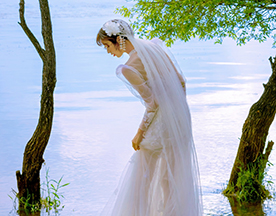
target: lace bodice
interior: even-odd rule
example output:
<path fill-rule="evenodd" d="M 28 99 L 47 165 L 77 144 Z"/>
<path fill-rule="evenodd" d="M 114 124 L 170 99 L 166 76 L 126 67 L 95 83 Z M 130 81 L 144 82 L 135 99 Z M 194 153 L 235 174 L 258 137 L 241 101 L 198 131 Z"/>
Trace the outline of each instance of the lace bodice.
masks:
<path fill-rule="evenodd" d="M 149 126 L 154 118 L 158 109 L 158 105 L 152 92 L 151 88 L 148 84 L 147 79 L 147 75 L 143 65 L 135 50 L 134 50 L 130 53 L 130 57 L 129 59 L 126 63 L 125 65 L 119 65 L 116 71 L 117 76 L 125 82 L 127 86 L 133 94 L 139 98 L 145 106 L 146 108 L 142 121 L 139 127 L 141 130 L 146 131 Z"/>

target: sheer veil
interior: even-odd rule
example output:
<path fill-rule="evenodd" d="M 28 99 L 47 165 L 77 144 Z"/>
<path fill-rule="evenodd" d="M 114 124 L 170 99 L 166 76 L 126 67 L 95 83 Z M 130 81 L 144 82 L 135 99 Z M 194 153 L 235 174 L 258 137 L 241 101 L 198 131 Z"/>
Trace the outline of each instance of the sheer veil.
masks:
<path fill-rule="evenodd" d="M 178 67 L 176 62 L 162 46 L 162 41 L 158 39 L 154 39 L 150 41 L 135 38 L 132 30 L 127 23 L 121 20 L 111 20 L 119 25 L 120 35 L 126 37 L 132 44 L 143 64 L 147 75 L 149 85 L 159 106 L 158 112 L 162 117 L 164 121 L 166 130 L 170 138 L 162 141 L 163 148 L 162 152 L 164 155 L 167 171 L 167 176 L 170 190 L 170 194 L 167 202 L 173 210 L 175 216 L 197 216 L 203 214 L 202 205 L 200 181 L 196 152 L 193 140 L 190 111 L 187 103 L 186 96 L 176 71 L 182 73 Z M 167 216 L 171 214 L 168 212 L 162 215 Z"/>

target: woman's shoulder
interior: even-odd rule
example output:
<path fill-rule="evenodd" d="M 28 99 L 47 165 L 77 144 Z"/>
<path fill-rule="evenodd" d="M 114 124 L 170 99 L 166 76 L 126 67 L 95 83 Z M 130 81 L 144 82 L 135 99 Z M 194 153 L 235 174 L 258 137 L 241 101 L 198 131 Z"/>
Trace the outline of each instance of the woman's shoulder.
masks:
<path fill-rule="evenodd" d="M 128 60 L 125 64 L 126 67 L 125 68 L 131 69 L 136 72 L 143 77 L 144 80 L 147 80 L 146 72 L 144 68 L 144 66 L 141 60 L 137 54 L 136 50 L 135 52 L 131 54 Z"/>
<path fill-rule="evenodd" d="M 121 64 L 117 67 L 116 71 L 116 75 L 118 76 L 122 75 L 126 76 L 125 75 L 130 73 L 130 74 L 134 73 L 140 76 L 142 75 L 140 73 L 137 69 L 130 65 L 126 64 Z"/>

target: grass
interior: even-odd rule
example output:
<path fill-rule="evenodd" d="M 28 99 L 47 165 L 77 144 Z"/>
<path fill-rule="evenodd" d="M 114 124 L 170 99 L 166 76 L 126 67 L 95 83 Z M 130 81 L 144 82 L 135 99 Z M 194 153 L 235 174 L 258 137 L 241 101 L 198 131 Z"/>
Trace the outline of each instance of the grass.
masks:
<path fill-rule="evenodd" d="M 46 182 L 42 184 L 42 186 L 46 186 L 46 189 L 42 188 L 42 196 L 41 200 L 42 208 L 46 208 L 46 212 L 50 212 L 52 209 L 56 212 L 63 209 L 64 208 L 64 204 L 62 207 L 61 202 L 61 198 L 64 198 L 63 194 L 58 191 L 62 188 L 70 184 L 71 183 L 61 184 L 63 177 L 63 175 L 58 181 L 51 179 L 49 179 L 49 169 L 50 168 L 46 169 Z M 45 191 L 46 193 L 45 199 L 44 197 L 43 195 Z"/>
<path fill-rule="evenodd" d="M 12 191 L 13 196 L 9 195 L 8 195 L 11 199 L 13 202 L 13 210 L 9 213 L 15 212 L 13 211 L 18 212 L 18 209 L 19 203 L 23 204 L 25 213 L 30 216 L 33 213 L 38 212 L 44 209 L 48 214 L 49 216 L 54 210 L 54 214 L 57 215 L 65 206 L 61 204 L 61 199 L 65 197 L 63 195 L 60 191 L 60 189 L 64 187 L 69 185 L 71 183 L 61 184 L 63 177 L 63 176 L 57 181 L 53 179 L 50 179 L 49 172 L 49 168 L 46 168 L 46 177 L 45 175 L 46 182 L 42 183 L 40 188 L 41 190 L 41 196 L 40 203 L 37 203 L 33 204 L 29 202 L 31 197 L 31 194 L 27 194 L 27 198 L 21 197 L 23 198 L 18 199 L 17 193 L 13 188 Z"/>

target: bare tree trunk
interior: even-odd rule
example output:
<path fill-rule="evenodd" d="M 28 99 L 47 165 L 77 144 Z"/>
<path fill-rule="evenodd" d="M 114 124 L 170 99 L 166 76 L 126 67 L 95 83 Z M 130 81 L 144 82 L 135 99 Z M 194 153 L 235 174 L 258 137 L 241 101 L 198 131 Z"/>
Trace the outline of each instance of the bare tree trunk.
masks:
<path fill-rule="evenodd" d="M 25 21 L 24 14 L 25 5 L 24 0 L 20 0 L 20 7 L 19 11 L 20 17 L 20 25 L 36 49 L 43 62 L 42 87 L 42 91 L 40 107 L 40 114 L 38 123 L 35 131 L 25 148 L 22 171 L 20 175 L 20 170 L 16 171 L 17 183 L 19 192 L 18 195 L 19 199 L 22 197 L 27 198 L 27 196 L 31 196 L 30 203 L 40 203 L 40 171 L 43 161 L 44 163 L 43 155 L 47 145 L 50 136 L 54 111 L 54 104 L 53 95 L 56 82 L 56 65 L 55 52 L 52 34 L 52 27 L 48 0 L 39 0 L 42 24 L 42 33 L 44 44 L 44 49 L 42 48 L 37 40 L 28 27 Z"/>
<path fill-rule="evenodd" d="M 256 103 L 252 105 L 247 118 L 243 126 L 239 147 L 229 181 L 228 186 L 232 185 L 236 186 L 238 175 L 241 166 L 244 170 L 247 170 L 249 164 L 255 164 L 261 172 L 259 173 L 263 173 L 265 167 L 261 167 L 258 163 L 257 158 L 261 157 L 264 162 L 267 162 L 274 143 L 272 141 L 268 143 L 264 153 L 265 144 L 270 126 L 274 120 L 276 109 L 276 56 L 273 60 L 271 56 L 269 59 L 271 64 L 272 70 L 272 74 L 267 84 L 264 84 L 264 91 L 261 97 Z"/>

